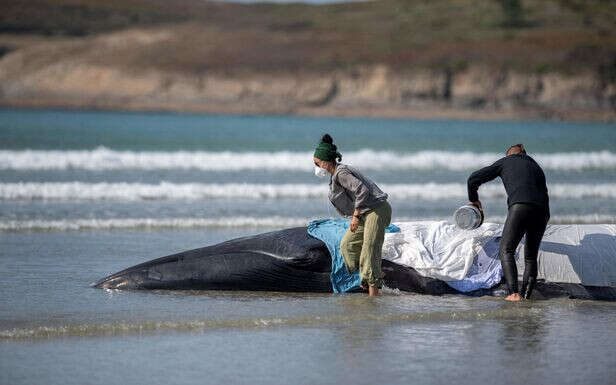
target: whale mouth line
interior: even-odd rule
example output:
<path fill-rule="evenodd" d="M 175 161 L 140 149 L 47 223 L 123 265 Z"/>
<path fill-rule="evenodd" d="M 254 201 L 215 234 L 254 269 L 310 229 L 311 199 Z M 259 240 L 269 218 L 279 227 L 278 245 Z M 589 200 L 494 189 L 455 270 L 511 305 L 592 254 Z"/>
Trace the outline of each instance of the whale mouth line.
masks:
<path fill-rule="evenodd" d="M 286 260 L 289 258 L 285 258 L 279 255 L 261 250 L 246 250 L 241 252 L 250 253 L 251 253 L 263 255 L 267 256 L 280 260 Z"/>

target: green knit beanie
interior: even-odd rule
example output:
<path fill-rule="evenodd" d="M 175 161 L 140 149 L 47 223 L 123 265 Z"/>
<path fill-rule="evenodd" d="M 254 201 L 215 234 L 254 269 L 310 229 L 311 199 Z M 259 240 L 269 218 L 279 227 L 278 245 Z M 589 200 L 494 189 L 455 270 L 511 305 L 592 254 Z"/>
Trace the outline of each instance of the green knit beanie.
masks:
<path fill-rule="evenodd" d="M 325 134 L 322 138 L 316 149 L 313 156 L 321 160 L 330 162 L 335 160 L 342 161 L 342 156 L 337 150 L 337 146 L 333 144 L 333 140 L 329 134 Z"/>

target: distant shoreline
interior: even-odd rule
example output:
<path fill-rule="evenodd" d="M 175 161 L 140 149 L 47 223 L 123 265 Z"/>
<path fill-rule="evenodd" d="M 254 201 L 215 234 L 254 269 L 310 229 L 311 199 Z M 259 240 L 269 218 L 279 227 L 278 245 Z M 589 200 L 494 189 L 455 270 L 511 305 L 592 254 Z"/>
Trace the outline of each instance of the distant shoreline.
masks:
<path fill-rule="evenodd" d="M 518 14 L 503 5 L 509 2 L 480 1 L 409 2 L 405 0 L 386 0 L 315 6 L 303 4 L 238 4 L 204 1 L 177 2 L 130 0 L 119 2 L 44 0 L 34 3 L 10 0 L 0 19 L 0 106 L 31 108 L 67 108 L 139 111 L 161 111 L 216 114 L 372 117 L 443 119 L 589 121 L 616 122 L 616 38 L 614 18 L 616 5 L 597 0 L 575 3 L 559 2 L 545 8 L 540 0 L 522 2 Z"/>

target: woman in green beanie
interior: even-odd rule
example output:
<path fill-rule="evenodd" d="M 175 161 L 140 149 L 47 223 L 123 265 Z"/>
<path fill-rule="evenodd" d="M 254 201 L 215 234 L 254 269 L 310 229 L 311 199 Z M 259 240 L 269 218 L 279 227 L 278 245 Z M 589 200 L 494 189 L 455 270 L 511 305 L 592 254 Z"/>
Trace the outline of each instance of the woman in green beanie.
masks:
<path fill-rule="evenodd" d="M 369 295 L 374 296 L 379 294 L 379 289 L 382 285 L 381 258 L 385 229 L 390 224 L 392 212 L 391 207 L 387 201 L 388 195 L 381 191 L 377 185 L 354 168 L 341 163 L 342 156 L 337 150 L 330 135 L 325 134 L 322 138 L 314 153 L 315 175 L 322 177 L 330 176 L 329 199 L 340 214 L 352 218 L 349 229 L 342 239 L 340 248 L 349 272 L 353 272 L 359 268 L 362 287 L 368 288 Z"/>

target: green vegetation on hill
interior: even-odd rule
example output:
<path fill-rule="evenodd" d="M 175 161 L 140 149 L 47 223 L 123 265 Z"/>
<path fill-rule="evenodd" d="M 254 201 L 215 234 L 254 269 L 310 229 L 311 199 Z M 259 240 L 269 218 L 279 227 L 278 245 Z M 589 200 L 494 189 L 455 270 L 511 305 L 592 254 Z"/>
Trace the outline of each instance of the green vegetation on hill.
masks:
<path fill-rule="evenodd" d="M 616 0 L 388 0 L 316 6 L 297 4 L 260 4 L 246 5 L 190 0 L 4 0 L 0 17 L 0 33 L 64 36 L 86 36 L 130 28 L 162 28 L 174 31 L 174 37 L 164 43 L 119 53 L 113 59 L 123 65 L 144 68 L 150 67 L 192 73 L 208 71 L 314 71 L 354 68 L 359 65 L 382 63 L 401 71 L 419 68 L 432 68 L 454 72 L 470 65 L 483 65 L 496 69 L 509 69 L 530 73 L 559 72 L 563 73 L 598 72 L 610 83 L 616 76 Z"/>

